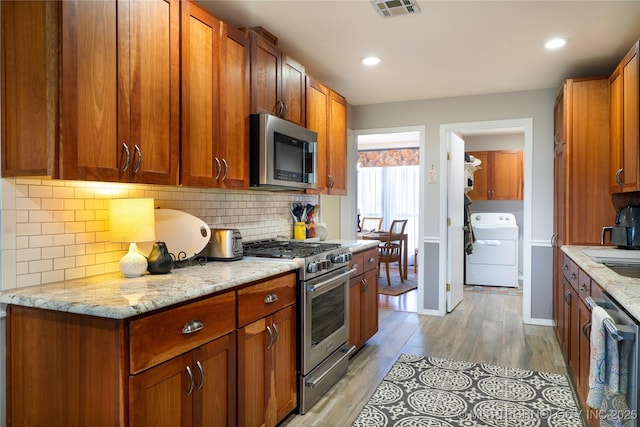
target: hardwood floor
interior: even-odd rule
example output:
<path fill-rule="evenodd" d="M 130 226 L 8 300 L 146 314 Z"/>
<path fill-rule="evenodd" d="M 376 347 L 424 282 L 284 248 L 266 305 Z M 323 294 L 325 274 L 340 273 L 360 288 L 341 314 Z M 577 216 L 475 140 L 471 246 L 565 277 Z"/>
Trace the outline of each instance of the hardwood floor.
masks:
<path fill-rule="evenodd" d="M 383 305 L 381 300 L 379 315 L 379 331 L 358 354 L 351 359 L 348 374 L 340 381 L 304 416 L 291 415 L 280 425 L 289 427 L 302 426 L 331 427 L 350 426 L 381 380 L 401 353 L 425 355 L 477 362 L 484 362 L 504 366 L 567 374 L 567 369 L 552 327 L 524 325 L 522 321 L 522 296 L 482 292 L 465 292 L 463 302 L 451 313 L 443 317 L 418 315 L 415 311 L 399 311 L 392 306 L 407 307 L 415 296 L 404 294 L 404 303 L 398 299 Z"/>

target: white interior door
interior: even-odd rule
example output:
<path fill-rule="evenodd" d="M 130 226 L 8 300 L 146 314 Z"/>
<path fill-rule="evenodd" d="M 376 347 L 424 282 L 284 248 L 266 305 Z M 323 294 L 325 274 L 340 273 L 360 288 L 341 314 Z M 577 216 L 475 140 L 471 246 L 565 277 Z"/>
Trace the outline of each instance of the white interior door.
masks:
<path fill-rule="evenodd" d="M 447 210 L 448 222 L 448 242 L 447 282 L 448 286 L 447 295 L 447 312 L 451 312 L 462 300 L 463 296 L 464 237 L 464 177 L 464 140 L 453 133 L 449 133 L 448 150 L 449 154 L 448 169 L 448 206 Z"/>

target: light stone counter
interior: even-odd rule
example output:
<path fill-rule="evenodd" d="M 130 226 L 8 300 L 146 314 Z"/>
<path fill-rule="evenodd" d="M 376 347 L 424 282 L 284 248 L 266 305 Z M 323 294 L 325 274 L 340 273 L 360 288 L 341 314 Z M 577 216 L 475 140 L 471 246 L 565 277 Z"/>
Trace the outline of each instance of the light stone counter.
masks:
<path fill-rule="evenodd" d="M 618 274 L 604 265 L 594 261 L 582 251 L 586 249 L 595 250 L 602 247 L 572 246 L 562 246 L 562 251 L 568 255 L 574 262 L 596 282 L 610 295 L 630 314 L 637 320 L 640 321 L 640 279 L 626 277 Z"/>
<path fill-rule="evenodd" d="M 209 262 L 205 264 L 173 269 L 168 275 L 145 275 L 138 278 L 125 278 L 119 273 L 91 277 L 55 283 L 8 290 L 0 293 L 0 303 L 19 305 L 117 319 L 123 319 L 204 296 L 297 269 L 298 265 L 291 261 L 258 260 L 253 258 L 227 262 Z"/>
<path fill-rule="evenodd" d="M 120 273 L 116 273 L 29 287 L 7 290 L 0 294 L 0 303 L 17 305 L 117 319 L 127 318 L 229 289 L 297 269 L 298 265 L 290 260 L 245 258 L 237 261 L 223 262 L 210 261 L 205 264 L 173 269 L 168 275 L 147 275 L 137 278 L 124 278 Z M 331 243 L 339 243 L 352 252 L 356 252 L 376 247 L 379 242 L 366 240 L 351 241 L 334 239 Z"/>

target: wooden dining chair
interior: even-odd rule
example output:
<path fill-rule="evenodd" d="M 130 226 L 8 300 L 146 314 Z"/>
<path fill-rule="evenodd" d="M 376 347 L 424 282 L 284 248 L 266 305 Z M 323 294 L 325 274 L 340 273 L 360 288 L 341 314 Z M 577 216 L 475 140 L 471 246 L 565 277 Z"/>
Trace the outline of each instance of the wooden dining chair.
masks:
<path fill-rule="evenodd" d="M 382 226 L 383 218 L 384 217 L 363 217 L 361 221 L 361 227 L 360 227 L 363 232 L 366 231 L 380 230 Z"/>
<path fill-rule="evenodd" d="M 394 220 L 389 229 L 386 241 L 385 241 L 378 246 L 378 265 L 385 263 L 387 281 L 388 287 L 391 284 L 390 279 L 389 265 L 394 262 L 398 262 L 398 267 L 402 284 L 405 278 L 403 273 L 402 262 L 402 242 L 405 228 L 408 220 L 404 219 L 405 220 Z"/>

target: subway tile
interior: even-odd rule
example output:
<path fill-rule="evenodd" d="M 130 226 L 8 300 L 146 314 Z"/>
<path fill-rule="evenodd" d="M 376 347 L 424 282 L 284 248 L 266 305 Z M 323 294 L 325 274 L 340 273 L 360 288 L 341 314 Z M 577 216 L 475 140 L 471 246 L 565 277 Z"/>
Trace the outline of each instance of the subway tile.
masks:
<path fill-rule="evenodd" d="M 41 208 L 47 210 L 60 210 L 64 209 L 64 201 L 60 198 L 46 198 L 41 200 Z"/>
<path fill-rule="evenodd" d="M 42 223 L 17 223 L 16 226 L 16 236 L 36 235 L 40 235 L 42 232 Z"/>
<path fill-rule="evenodd" d="M 48 246 L 50 247 L 46 247 L 42 248 L 42 250 L 41 255 L 42 259 L 55 259 L 60 258 L 64 256 L 64 247 L 60 246 Z"/>
<path fill-rule="evenodd" d="M 1 265 L 2 289 L 14 289 L 16 286 L 17 266 L 16 251 L 12 249 L 10 250 L 1 250 Z"/>
<path fill-rule="evenodd" d="M 54 269 L 62 271 L 76 267 L 76 258 L 74 257 L 65 257 L 63 258 L 58 258 L 53 260 L 54 262 Z"/>
<path fill-rule="evenodd" d="M 32 286 L 41 284 L 41 277 L 40 273 L 35 273 L 31 274 L 19 275 L 17 278 L 17 288 Z"/>
<path fill-rule="evenodd" d="M 77 233 L 75 236 L 75 243 L 77 244 L 81 244 L 94 243 L 95 241 L 95 233 L 91 232 L 87 232 L 83 233 Z"/>
<path fill-rule="evenodd" d="M 29 247 L 32 248 L 38 248 L 49 247 L 53 245 L 53 236 L 51 235 L 38 235 L 36 236 L 29 236 Z"/>
<path fill-rule="evenodd" d="M 52 212 L 47 210 L 35 210 L 33 211 L 28 211 L 28 222 L 33 223 L 38 223 L 53 222 L 53 217 Z"/>
<path fill-rule="evenodd" d="M 59 234 L 53 236 L 53 244 L 56 246 L 66 246 L 75 244 L 75 235 L 73 234 Z"/>
<path fill-rule="evenodd" d="M 36 185 L 30 185 L 28 195 L 29 198 L 51 198 L 53 194 L 52 191 L 52 187 L 48 186 Z"/>
<path fill-rule="evenodd" d="M 65 272 L 65 280 L 72 280 L 87 277 L 86 272 L 86 268 L 84 267 L 77 267 L 75 268 L 66 269 Z"/>
<path fill-rule="evenodd" d="M 40 260 L 36 261 L 30 261 L 29 264 L 29 273 L 41 273 L 47 271 L 52 271 L 53 269 L 53 265 L 52 260 Z"/>
<path fill-rule="evenodd" d="M 65 233 L 81 233 L 86 231 L 86 224 L 83 222 L 68 222 L 64 224 L 65 228 Z"/>
<path fill-rule="evenodd" d="M 77 256 L 76 259 L 76 266 L 80 267 L 81 266 L 85 266 L 83 267 L 94 265 L 95 263 L 95 255 L 91 254 L 92 255 L 87 255 Z"/>
<path fill-rule="evenodd" d="M 75 220 L 75 212 L 72 210 L 61 210 L 59 211 L 53 211 L 53 217 L 55 222 L 60 223 L 70 222 Z"/>
<path fill-rule="evenodd" d="M 68 199 L 73 199 L 75 195 L 75 189 L 72 187 L 54 187 L 53 190 L 52 194 L 55 199 Z"/>
<path fill-rule="evenodd" d="M 74 211 L 81 210 L 85 209 L 84 199 L 65 199 L 64 201 L 65 209 L 68 210 L 72 210 Z"/>
<path fill-rule="evenodd" d="M 54 270 L 52 271 L 42 272 L 41 276 L 42 284 L 59 282 L 64 280 L 64 270 Z"/>

